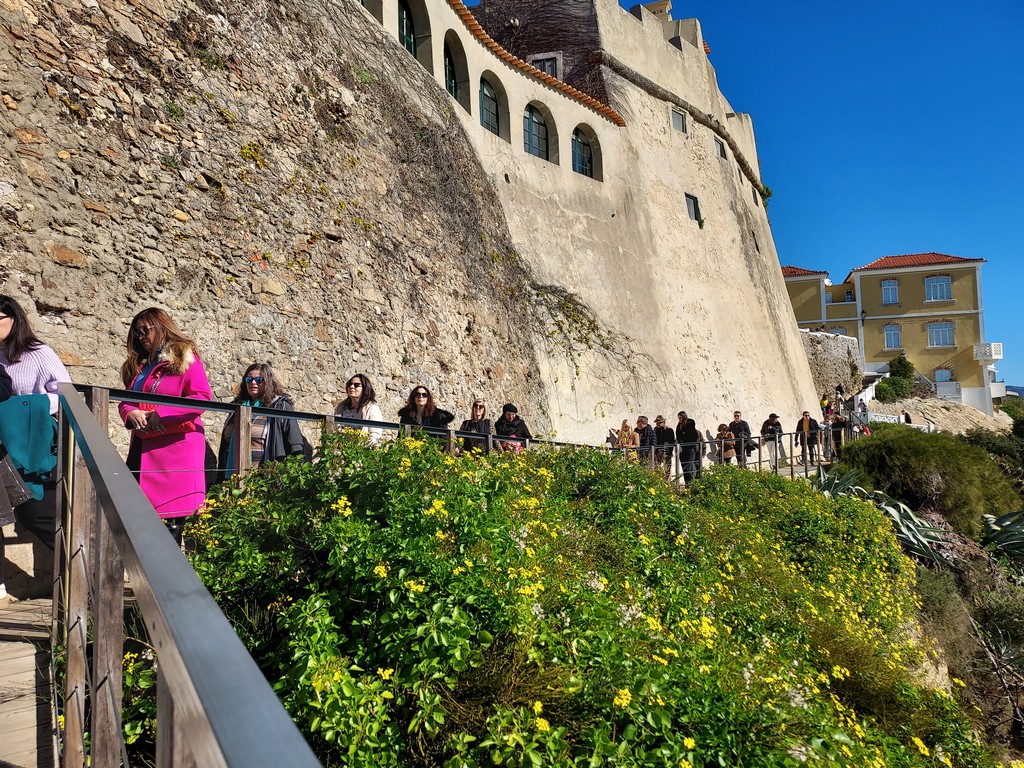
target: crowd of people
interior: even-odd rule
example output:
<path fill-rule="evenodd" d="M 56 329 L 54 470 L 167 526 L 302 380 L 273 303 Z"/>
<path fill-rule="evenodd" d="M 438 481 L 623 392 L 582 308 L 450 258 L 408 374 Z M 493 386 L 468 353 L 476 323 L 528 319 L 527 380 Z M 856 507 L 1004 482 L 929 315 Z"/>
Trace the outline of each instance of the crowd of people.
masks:
<path fill-rule="evenodd" d="M 206 446 L 202 406 L 161 405 L 124 401 L 118 405 L 119 417 L 131 434 L 126 462 L 145 494 L 179 543 L 184 518 L 194 513 L 206 499 Z M 653 456 L 670 476 L 677 460 L 681 479 L 688 483 L 698 475 L 705 455 L 713 462 L 746 465 L 751 452 L 766 448 L 770 465 L 776 469 L 787 459 L 778 414 L 771 413 L 756 436 L 737 410 L 731 423 L 718 425 L 716 434 L 701 431 L 685 411 L 679 411 L 675 428 L 668 427 L 663 415 L 656 416 L 653 427 L 646 416 L 637 417 L 635 427 L 627 419 L 608 433 L 608 444 L 630 457 Z M 165 310 L 150 307 L 138 313 L 130 322 L 120 376 L 126 391 L 211 402 L 214 396 L 196 342 L 181 330 Z M 295 455 L 311 455 L 312 450 L 293 419 L 282 416 L 296 405 L 267 362 L 248 365 L 237 382 L 235 403 L 282 412 L 281 416 L 254 414 L 247 437 L 230 416 L 225 423 L 218 452 L 219 477 L 228 477 L 238 465 L 239 451 L 249 450 L 250 464 L 261 465 Z M 34 401 L 50 423 L 58 407 L 58 385 L 71 379 L 55 352 L 34 335 L 24 310 L 10 296 L 0 295 L 0 409 L 8 398 L 47 395 Z M 484 399 L 476 399 L 458 431 L 462 450 L 521 450 L 533 436 L 514 403 L 504 403 L 500 417 L 491 422 Z M 842 413 L 834 412 L 829 395 L 822 395 L 820 422 L 805 411 L 793 430 L 801 450 L 800 462 L 816 462 L 821 451 L 826 459 L 840 451 L 848 421 Z M 383 440 L 383 428 L 371 425 L 384 420 L 371 380 L 359 372 L 346 380 L 345 397 L 334 410 L 337 418 L 372 423 L 360 427 L 372 445 Z M 54 542 L 54 483 L 45 481 L 35 501 L 7 512 L 0 503 L 0 524 L 17 519 L 50 546 Z M 454 414 L 438 406 L 429 386 L 414 385 L 397 415 L 402 426 L 450 429 Z M 0 446 L 13 444 L 19 434 L 33 430 L 23 419 L 30 409 L 0 411 Z M 3 582 L 4 548 L 0 531 L 0 600 L 6 593 Z M 836 402 L 843 403 L 842 386 L 836 388 Z"/>

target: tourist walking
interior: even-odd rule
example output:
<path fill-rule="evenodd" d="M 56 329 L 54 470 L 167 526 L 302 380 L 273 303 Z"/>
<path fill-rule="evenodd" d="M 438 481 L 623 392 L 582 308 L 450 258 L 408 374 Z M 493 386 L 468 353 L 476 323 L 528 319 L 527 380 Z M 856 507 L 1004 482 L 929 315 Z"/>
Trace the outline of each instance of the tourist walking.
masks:
<path fill-rule="evenodd" d="M 412 425 L 439 429 L 445 427 L 455 419 L 453 414 L 436 406 L 433 396 L 429 389 L 423 385 L 417 385 L 411 390 L 406 403 L 399 411 L 400 423 L 404 425 Z"/>
<path fill-rule="evenodd" d="M 502 410 L 502 416 L 495 425 L 495 432 L 498 436 L 531 440 L 532 436 L 525 422 L 518 415 L 518 409 L 514 404 L 506 403 Z M 525 450 L 525 444 L 520 442 L 504 441 L 501 444 L 502 449 L 519 453 Z"/>
<path fill-rule="evenodd" d="M 817 421 L 809 415 L 809 411 L 804 411 L 794 430 L 798 442 L 801 448 L 801 456 L 800 463 L 806 465 L 809 457 L 810 463 L 815 463 L 817 459 L 817 449 L 819 425 Z"/>
<path fill-rule="evenodd" d="M 121 419 L 132 434 L 126 463 L 138 480 L 142 489 L 179 544 L 181 540 L 183 518 L 194 513 L 205 501 L 205 432 L 201 417 L 204 407 L 159 406 L 122 401 L 118 408 Z M 196 343 L 184 334 L 163 309 L 149 308 L 137 314 L 131 322 L 127 340 L 127 357 L 121 367 L 121 378 L 125 388 L 136 392 L 189 398 L 206 401 L 214 399 Z"/>
<path fill-rule="evenodd" d="M 722 423 L 718 425 L 718 430 L 715 441 L 717 447 L 716 460 L 719 463 L 728 464 L 732 463 L 732 459 L 736 457 L 736 441 L 733 433 L 728 424 Z"/>
<path fill-rule="evenodd" d="M 753 449 L 754 444 L 750 439 L 751 435 L 751 431 L 747 422 L 741 418 L 741 411 L 735 411 L 733 415 L 733 420 L 728 426 L 729 430 L 735 439 L 735 446 L 736 454 L 739 465 L 745 467 L 747 462 L 748 455 Z"/>
<path fill-rule="evenodd" d="M 346 396 L 337 406 L 335 410 L 335 416 L 344 419 L 379 422 L 383 421 L 382 411 L 376 401 L 375 391 L 369 378 L 364 373 L 357 373 L 346 382 Z M 368 439 L 370 446 L 379 444 L 383 436 L 383 429 L 379 427 L 364 427 L 359 429 Z"/>
<path fill-rule="evenodd" d="M 651 453 L 656 443 L 655 431 L 646 416 L 640 415 L 637 419 L 635 430 L 638 436 L 639 448 L 639 454 L 641 458 L 649 461 Z"/>
<path fill-rule="evenodd" d="M 670 428 L 666 426 L 666 421 L 664 415 L 658 414 L 655 419 L 655 426 L 654 428 L 657 460 L 666 478 L 671 479 L 672 473 L 673 450 L 672 446 L 675 441 L 675 432 Z"/>
<path fill-rule="evenodd" d="M 258 466 L 282 460 L 291 455 L 304 455 L 306 443 L 295 419 L 254 414 L 251 420 L 249 449 L 251 466 Z M 232 402 L 254 408 L 268 408 L 280 411 L 294 411 L 294 404 L 290 394 L 284 391 L 269 363 L 253 363 L 246 369 L 237 388 L 237 394 Z M 220 443 L 218 467 L 224 478 L 232 476 L 238 465 L 239 448 L 235 418 L 233 412 L 225 421 Z"/>
<path fill-rule="evenodd" d="M 17 431 L 36 445 L 51 448 L 56 438 L 55 424 L 47 416 L 58 413 L 58 384 L 70 381 L 70 376 L 54 350 L 42 342 L 35 334 L 24 310 L 14 298 L 8 295 L 0 295 L 0 366 L 5 372 L 3 385 L 11 398 L 46 395 L 46 404 L 41 399 L 25 401 L 27 408 L 17 408 L 19 414 L 8 412 L 4 419 L 7 429 Z M 12 513 L 20 524 L 39 538 L 48 549 L 54 550 L 56 523 L 56 482 L 48 476 L 33 489 L 38 495 L 15 508 Z M 7 594 L 4 582 L 5 557 L 3 532 L 0 528 L 0 601 L 6 600 Z M 32 435 L 25 435 L 24 430 L 32 430 Z"/>
<path fill-rule="evenodd" d="M 680 467 L 685 483 L 688 484 L 699 475 L 701 463 L 702 445 L 701 435 L 693 419 L 689 418 L 685 411 L 679 411 L 677 415 L 678 420 L 675 430 L 675 436 L 678 447 Z"/>
<path fill-rule="evenodd" d="M 785 462 L 786 458 L 785 448 L 782 442 L 783 438 L 783 427 L 776 413 L 770 413 L 768 419 L 763 422 L 760 431 L 764 444 L 767 447 L 771 469 L 777 472 L 781 461 Z"/>
<path fill-rule="evenodd" d="M 463 438 L 463 451 L 475 450 L 486 453 L 489 449 L 487 437 L 492 433 L 492 427 L 490 419 L 486 418 L 486 403 L 481 399 L 476 399 L 472 405 L 470 418 L 463 421 L 459 431 L 477 433 L 482 437 L 469 437 Z"/>
<path fill-rule="evenodd" d="M 616 440 L 614 444 L 614 449 L 622 449 L 623 455 L 629 458 L 635 457 L 635 450 L 629 450 L 639 447 L 639 436 L 632 428 L 628 419 L 624 419 L 621 424 L 620 428 L 616 434 Z"/>

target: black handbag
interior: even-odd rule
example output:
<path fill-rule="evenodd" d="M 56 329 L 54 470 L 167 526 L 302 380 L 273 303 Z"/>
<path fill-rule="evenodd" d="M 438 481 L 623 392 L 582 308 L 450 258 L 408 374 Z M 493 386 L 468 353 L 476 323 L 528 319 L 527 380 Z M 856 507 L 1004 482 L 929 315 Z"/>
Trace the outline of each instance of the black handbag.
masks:
<path fill-rule="evenodd" d="M 0 525 L 5 525 L 14 521 L 14 508 L 34 498 L 34 494 L 25 482 L 13 463 L 2 443 L 0 443 Z"/>

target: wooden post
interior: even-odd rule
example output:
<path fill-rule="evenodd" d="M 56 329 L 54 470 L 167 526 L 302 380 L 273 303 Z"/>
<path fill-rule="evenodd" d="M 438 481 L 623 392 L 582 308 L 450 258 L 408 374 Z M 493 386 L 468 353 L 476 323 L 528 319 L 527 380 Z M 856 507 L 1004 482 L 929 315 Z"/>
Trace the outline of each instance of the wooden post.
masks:
<path fill-rule="evenodd" d="M 244 477 L 247 473 L 251 466 L 251 450 L 252 408 L 245 405 L 237 405 L 235 413 L 235 424 L 234 437 L 236 448 L 236 462 L 235 471 L 240 477 Z"/>

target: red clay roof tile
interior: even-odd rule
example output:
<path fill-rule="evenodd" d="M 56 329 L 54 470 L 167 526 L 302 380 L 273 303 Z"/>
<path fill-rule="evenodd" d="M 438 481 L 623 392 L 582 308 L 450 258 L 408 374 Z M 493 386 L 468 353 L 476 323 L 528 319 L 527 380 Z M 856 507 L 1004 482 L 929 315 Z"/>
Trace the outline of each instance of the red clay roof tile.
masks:
<path fill-rule="evenodd" d="M 929 253 L 913 254 L 886 256 L 875 260 L 866 265 L 852 269 L 852 271 L 876 270 L 938 265 L 953 265 L 985 262 L 983 258 L 964 258 L 931 252 Z"/>
<path fill-rule="evenodd" d="M 784 277 L 799 276 L 809 276 L 826 275 L 829 273 L 825 271 L 814 271 L 792 266 L 782 266 L 782 272 Z"/>

